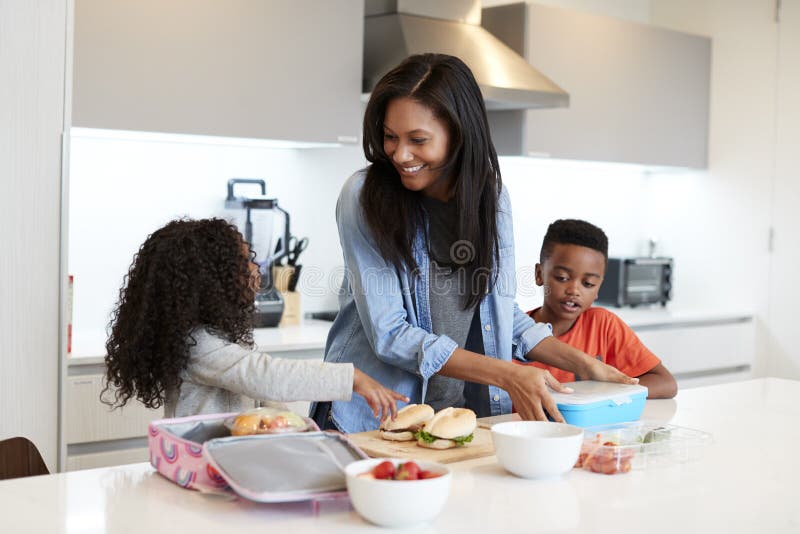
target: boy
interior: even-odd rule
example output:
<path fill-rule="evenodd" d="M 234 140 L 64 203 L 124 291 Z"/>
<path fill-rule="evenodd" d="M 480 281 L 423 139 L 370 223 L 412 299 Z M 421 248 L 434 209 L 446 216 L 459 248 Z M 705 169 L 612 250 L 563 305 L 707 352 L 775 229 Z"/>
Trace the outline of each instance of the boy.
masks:
<path fill-rule="evenodd" d="M 544 287 L 544 305 L 528 313 L 535 321 L 551 323 L 553 333 L 559 340 L 590 354 L 595 354 L 605 362 L 632 377 L 638 377 L 640 384 L 648 387 L 648 398 L 673 398 L 677 392 L 677 385 L 673 376 L 653 353 L 644 346 L 632 330 L 618 317 L 607 309 L 590 307 L 596 298 L 605 273 L 608 243 L 605 233 L 599 228 L 585 221 L 567 219 L 556 221 L 549 226 L 541 248 L 540 261 L 535 268 L 536 284 Z M 561 383 L 574 381 L 575 377 L 572 373 L 538 363 L 532 364 L 548 370 Z"/>

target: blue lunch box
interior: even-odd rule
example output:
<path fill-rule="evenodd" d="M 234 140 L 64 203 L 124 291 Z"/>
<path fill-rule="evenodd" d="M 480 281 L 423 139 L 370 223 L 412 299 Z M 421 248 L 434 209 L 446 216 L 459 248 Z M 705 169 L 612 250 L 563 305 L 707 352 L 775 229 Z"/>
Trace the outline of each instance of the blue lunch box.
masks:
<path fill-rule="evenodd" d="M 551 393 L 566 423 L 581 427 L 585 427 L 635 421 L 639 419 L 643 410 L 648 391 L 645 386 L 593 381 L 588 380 L 562 384 L 573 389 L 573 393 Z"/>

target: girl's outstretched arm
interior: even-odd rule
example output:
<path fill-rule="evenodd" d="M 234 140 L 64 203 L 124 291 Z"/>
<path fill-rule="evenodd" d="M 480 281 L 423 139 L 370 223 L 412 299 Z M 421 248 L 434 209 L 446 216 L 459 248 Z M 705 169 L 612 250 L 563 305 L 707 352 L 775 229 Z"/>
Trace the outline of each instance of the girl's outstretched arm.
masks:
<path fill-rule="evenodd" d="M 374 416 L 380 420 L 390 416 L 393 421 L 396 417 L 397 411 L 396 401 L 408 402 L 409 398 L 383 386 L 366 374 L 354 368 L 353 391 L 363 397 L 372 409 Z"/>

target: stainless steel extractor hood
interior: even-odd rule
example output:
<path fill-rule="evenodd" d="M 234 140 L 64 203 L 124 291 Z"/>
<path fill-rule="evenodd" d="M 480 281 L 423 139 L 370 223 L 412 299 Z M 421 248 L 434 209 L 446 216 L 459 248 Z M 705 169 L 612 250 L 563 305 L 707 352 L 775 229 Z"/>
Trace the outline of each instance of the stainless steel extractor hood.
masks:
<path fill-rule="evenodd" d="M 444 53 L 459 57 L 469 66 L 476 78 L 484 97 L 487 109 L 498 110 L 565 107 L 569 106 L 569 95 L 545 76 L 532 67 L 527 61 L 480 25 L 481 15 L 480 0 L 365 0 L 365 19 L 363 91 L 369 93 L 383 75 L 409 55 L 428 52 Z"/>

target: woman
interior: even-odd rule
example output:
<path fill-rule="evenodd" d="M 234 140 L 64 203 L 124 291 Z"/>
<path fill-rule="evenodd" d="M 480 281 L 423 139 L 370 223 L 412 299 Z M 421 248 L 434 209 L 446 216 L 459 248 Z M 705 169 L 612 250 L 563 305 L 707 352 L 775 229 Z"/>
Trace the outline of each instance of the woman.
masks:
<path fill-rule="evenodd" d="M 562 418 L 547 390 L 566 391 L 548 372 L 529 366 L 513 365 L 510 359 L 536 360 L 568 370 L 583 378 L 635 383 L 632 379 L 552 337 L 548 325 L 535 323 L 516 306 L 513 235 L 508 192 L 502 187 L 496 152 L 492 144 L 481 93 L 469 68 L 458 58 L 437 53 L 411 56 L 381 79 L 374 89 L 365 113 L 363 146 L 369 166 L 353 175 L 344 185 L 337 204 L 336 218 L 346 266 L 338 315 L 329 334 L 325 359 L 329 362 L 351 362 L 385 386 L 409 397 L 412 402 L 426 402 L 438 409 L 448 406 L 467 406 L 482 416 L 510 413 L 512 402 L 524 419 Z M 322 403 L 315 407 L 315 418 L 326 427 L 354 433 L 379 427 L 365 402 L 348 402 Z"/>

